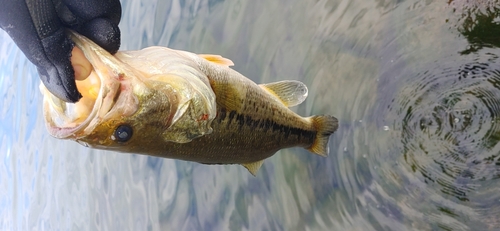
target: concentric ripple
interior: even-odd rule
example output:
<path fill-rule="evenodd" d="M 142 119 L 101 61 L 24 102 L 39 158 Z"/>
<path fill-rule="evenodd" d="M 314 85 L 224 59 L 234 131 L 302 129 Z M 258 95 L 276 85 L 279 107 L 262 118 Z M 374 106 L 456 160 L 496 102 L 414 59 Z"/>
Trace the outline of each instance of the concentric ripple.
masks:
<path fill-rule="evenodd" d="M 447 63 L 450 67 L 442 67 L 443 63 L 437 64 L 435 68 L 419 73 L 411 78 L 411 82 L 402 89 L 389 106 L 390 114 L 396 114 L 398 119 L 394 122 L 394 127 L 401 141 L 399 148 L 404 156 L 404 160 L 411 171 L 420 174 L 426 183 L 435 185 L 433 189 L 440 191 L 444 195 L 450 195 L 461 201 L 469 201 L 468 194 L 479 186 L 481 181 L 490 180 L 500 177 L 499 145 L 500 133 L 500 67 L 492 62 L 472 62 L 466 64 L 458 65 L 451 62 Z"/>

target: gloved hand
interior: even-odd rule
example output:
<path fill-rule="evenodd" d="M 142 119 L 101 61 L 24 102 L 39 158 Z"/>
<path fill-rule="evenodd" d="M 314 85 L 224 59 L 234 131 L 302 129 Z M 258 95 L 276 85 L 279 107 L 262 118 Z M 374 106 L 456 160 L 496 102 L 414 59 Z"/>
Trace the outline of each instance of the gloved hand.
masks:
<path fill-rule="evenodd" d="M 118 50 L 120 45 L 120 32 L 118 26 L 121 16 L 121 6 L 119 0 L 0 0 L 0 27 L 6 31 L 31 62 L 36 65 L 41 79 L 44 84 L 50 92 L 59 98 L 68 102 L 76 102 L 82 97 L 76 88 L 75 73 L 70 61 L 71 54 L 74 44 L 65 33 L 66 27 L 74 30 L 92 40 L 112 54 Z"/>

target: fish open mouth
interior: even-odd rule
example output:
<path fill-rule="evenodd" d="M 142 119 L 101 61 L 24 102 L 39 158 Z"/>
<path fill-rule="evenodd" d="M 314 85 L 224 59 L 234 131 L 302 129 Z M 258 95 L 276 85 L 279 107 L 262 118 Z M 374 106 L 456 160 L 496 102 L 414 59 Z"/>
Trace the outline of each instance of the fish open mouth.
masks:
<path fill-rule="evenodd" d="M 113 107 L 120 93 L 120 82 L 106 76 L 109 70 L 96 53 L 101 49 L 87 39 L 77 34 L 71 34 L 76 45 L 84 52 L 87 59 L 92 63 L 93 69 L 88 77 L 84 80 L 76 80 L 77 89 L 82 94 L 82 98 L 76 103 L 68 103 L 58 98 L 49 92 L 43 84 L 40 85 L 40 89 L 44 97 L 44 115 L 48 132 L 53 136 L 57 138 L 76 138 L 84 136 L 91 132 L 93 129 Z"/>
<path fill-rule="evenodd" d="M 75 138 L 86 135 L 100 120 L 103 116 L 111 110 L 119 93 L 119 83 L 104 87 L 103 81 L 95 71 L 92 71 L 88 78 L 82 81 L 76 80 L 78 90 L 82 94 L 82 98 L 77 103 L 68 103 L 51 94 L 41 83 L 40 87 L 44 97 L 44 115 L 49 133 L 56 138 L 67 138 L 71 137 Z"/>

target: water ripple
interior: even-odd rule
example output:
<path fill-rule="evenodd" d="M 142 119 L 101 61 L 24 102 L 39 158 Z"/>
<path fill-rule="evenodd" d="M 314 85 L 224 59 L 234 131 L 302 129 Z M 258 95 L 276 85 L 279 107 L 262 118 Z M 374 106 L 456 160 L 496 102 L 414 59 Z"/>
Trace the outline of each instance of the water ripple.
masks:
<path fill-rule="evenodd" d="M 488 216 L 482 209 L 498 203 L 498 196 L 488 199 L 477 197 L 485 192 L 483 188 L 500 177 L 499 145 L 500 123 L 500 67 L 497 63 L 499 58 L 491 53 L 462 64 L 456 60 L 450 60 L 432 63 L 429 68 L 410 77 L 410 81 L 398 92 L 388 107 L 389 114 L 399 118 L 394 120 L 392 138 L 401 142 L 395 142 L 395 148 L 401 151 L 405 165 L 409 172 L 416 173 L 418 178 L 428 186 L 423 190 L 436 198 L 436 206 L 440 212 L 433 220 L 444 222 L 443 215 L 457 219 L 465 214 L 479 220 L 492 217 L 492 213 L 498 215 L 500 211 L 489 211 Z M 490 225 L 499 225 L 498 221 L 489 221 Z M 461 227 L 451 224 L 447 228 Z M 467 209 L 458 209 L 465 204 Z"/>

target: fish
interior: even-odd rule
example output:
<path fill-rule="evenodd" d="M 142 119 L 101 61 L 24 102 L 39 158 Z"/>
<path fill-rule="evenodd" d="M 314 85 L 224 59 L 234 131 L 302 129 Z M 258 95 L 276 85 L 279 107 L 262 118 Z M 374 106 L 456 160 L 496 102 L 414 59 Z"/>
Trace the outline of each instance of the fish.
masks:
<path fill-rule="evenodd" d="M 251 174 L 255 176 L 265 160 L 283 148 L 302 147 L 315 154 L 326 157 L 329 151 L 328 144 L 330 136 L 338 129 L 338 121 L 334 116 L 326 115 L 303 117 L 288 109 L 303 102 L 308 94 L 307 86 L 300 81 L 288 80 L 264 84 L 258 84 L 229 67 L 235 65 L 232 61 L 219 55 L 199 54 L 157 46 L 149 47 L 134 51 L 120 51 L 112 55 L 85 37 L 75 32 L 68 32 L 71 38 L 92 65 L 92 71 L 86 79 L 77 81 L 77 87 L 83 97 L 76 103 L 67 103 L 51 94 L 43 84 L 39 85 L 43 96 L 43 110 L 44 120 L 48 133 L 55 138 L 73 140 L 87 147 L 126 153 L 140 154 L 196 162 L 203 164 L 238 164 L 244 166 Z"/>

